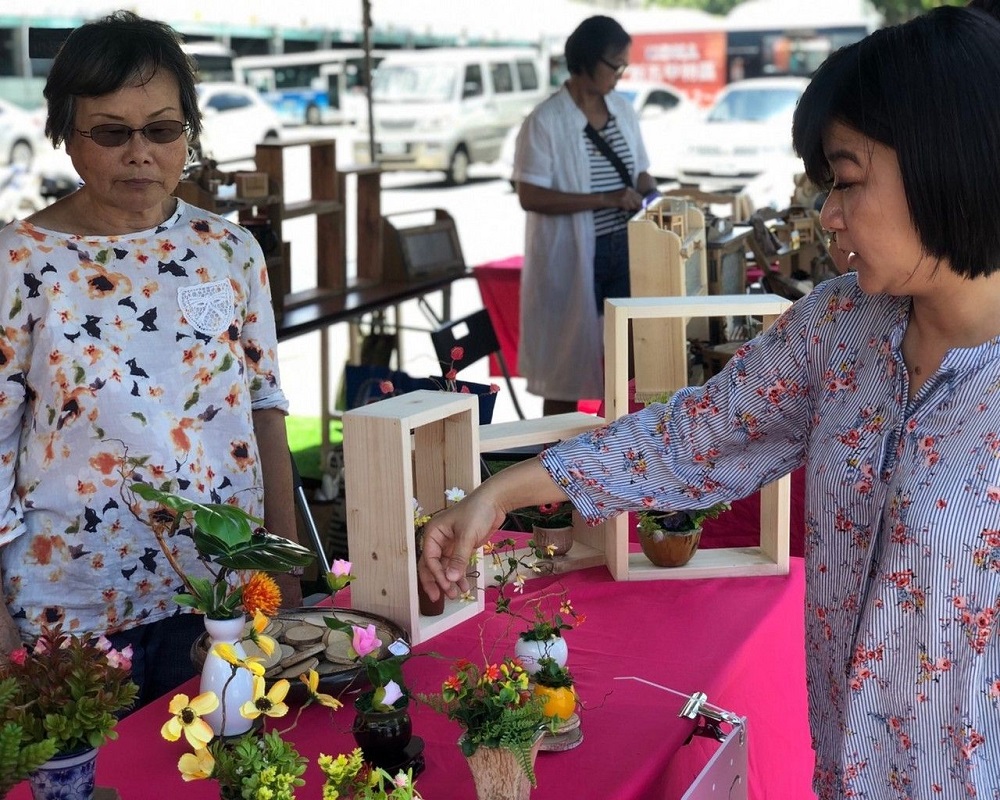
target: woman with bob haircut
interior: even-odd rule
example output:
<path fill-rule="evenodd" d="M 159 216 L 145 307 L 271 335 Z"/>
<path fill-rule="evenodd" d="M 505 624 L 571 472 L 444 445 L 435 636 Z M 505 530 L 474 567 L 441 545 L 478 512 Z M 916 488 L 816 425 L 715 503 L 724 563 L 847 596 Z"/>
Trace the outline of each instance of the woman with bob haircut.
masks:
<path fill-rule="evenodd" d="M 140 687 L 139 705 L 161 696 L 194 674 L 189 648 L 204 627 L 200 616 L 183 611 L 174 599 L 185 587 L 170 561 L 194 578 L 211 577 L 189 536 L 176 536 L 165 553 L 152 530 L 159 507 L 133 496 L 129 487 L 139 481 L 180 493 L 197 502 L 238 504 L 277 534 L 296 539 L 291 473 L 284 422 L 287 405 L 279 380 L 276 333 L 263 252 L 247 229 L 172 196 L 201 126 L 192 66 L 170 26 L 123 10 L 72 30 L 55 58 L 44 90 L 48 105 L 46 133 L 55 145 L 63 142 L 83 185 L 53 204 L 0 230 L 2 329 L 0 336 L 0 527 L 0 663 L 21 641 L 30 642 L 47 624 L 107 636 L 116 649 L 132 648 L 132 677 Z M 291 575 L 278 575 L 286 604 L 299 605 L 302 585 Z"/>
<path fill-rule="evenodd" d="M 539 458 L 501 472 L 426 526 L 420 577 L 429 593 L 454 595 L 465 586 L 466 564 L 474 546 L 487 540 L 511 509 L 568 499 L 592 523 L 633 508 L 691 509 L 740 498 L 803 465 L 806 473 L 806 651 L 811 732 L 816 754 L 814 788 L 821 799 L 1000 797 L 1000 328 L 1000 24 L 975 9 L 944 7 L 835 52 L 816 73 L 794 113 L 793 140 L 812 180 L 830 189 L 820 217 L 854 270 L 818 286 L 766 331 L 738 351 L 720 375 L 602 428 L 547 449 Z"/>

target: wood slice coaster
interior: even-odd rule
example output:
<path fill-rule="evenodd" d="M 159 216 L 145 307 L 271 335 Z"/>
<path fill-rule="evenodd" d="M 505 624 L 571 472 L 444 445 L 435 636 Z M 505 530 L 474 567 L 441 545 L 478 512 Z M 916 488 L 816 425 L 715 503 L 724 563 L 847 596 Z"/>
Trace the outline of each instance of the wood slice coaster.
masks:
<path fill-rule="evenodd" d="M 242 644 L 248 657 L 255 657 L 260 659 L 266 670 L 270 669 L 278 665 L 282 657 L 282 652 L 280 646 L 276 647 L 272 652 L 270 656 L 266 655 L 262 649 L 257 644 L 252 641 L 247 641 Z"/>
<path fill-rule="evenodd" d="M 566 722 L 559 726 L 555 733 L 547 733 L 541 738 L 540 751 L 556 752 L 570 750 L 580 745 L 583 740 L 583 733 L 579 716 L 575 712 Z"/>
<path fill-rule="evenodd" d="M 297 649 L 304 646 L 310 646 L 322 641 L 326 627 L 322 628 L 312 624 L 300 624 L 288 628 L 284 631 L 281 638 L 286 643 Z"/>

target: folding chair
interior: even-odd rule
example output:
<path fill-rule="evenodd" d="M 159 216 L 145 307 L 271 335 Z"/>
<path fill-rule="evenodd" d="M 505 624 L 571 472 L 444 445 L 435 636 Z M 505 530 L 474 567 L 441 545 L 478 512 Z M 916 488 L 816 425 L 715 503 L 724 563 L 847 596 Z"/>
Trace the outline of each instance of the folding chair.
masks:
<path fill-rule="evenodd" d="M 495 356 L 510 393 L 514 408 L 519 418 L 523 420 L 525 416 L 518 401 L 504 357 L 491 320 L 486 309 L 481 309 L 463 318 L 445 323 L 431 333 L 432 342 L 443 372 L 447 372 L 453 360 L 451 356 L 452 348 L 458 346 L 463 348 L 464 354 L 456 369 L 460 370 L 490 355 Z"/>

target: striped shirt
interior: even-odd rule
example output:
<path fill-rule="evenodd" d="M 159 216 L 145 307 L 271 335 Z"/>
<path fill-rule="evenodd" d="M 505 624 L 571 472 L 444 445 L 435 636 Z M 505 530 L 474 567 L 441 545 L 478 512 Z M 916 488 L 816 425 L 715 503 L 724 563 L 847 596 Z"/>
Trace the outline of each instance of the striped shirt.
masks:
<path fill-rule="evenodd" d="M 951 351 L 911 401 L 901 345 L 909 320 L 910 298 L 863 294 L 853 273 L 825 282 L 785 313 L 770 329 L 738 350 L 724 370 L 705 385 L 681 390 L 665 405 L 656 405 L 544 451 L 542 462 L 590 523 L 628 508 L 691 509 L 740 498 L 804 463 L 806 470 L 806 652 L 811 731 L 817 758 L 814 786 L 820 799 L 1000 798 L 1000 338 Z"/>
<path fill-rule="evenodd" d="M 583 131 L 589 160 L 591 191 L 595 193 L 619 191 L 626 186 L 616 168 Z M 623 162 L 631 175 L 634 167 L 634 159 L 614 116 L 609 114 L 608 123 L 598 132 Z M 599 237 L 625 228 L 630 215 L 621 208 L 594 209 L 595 235 Z"/>

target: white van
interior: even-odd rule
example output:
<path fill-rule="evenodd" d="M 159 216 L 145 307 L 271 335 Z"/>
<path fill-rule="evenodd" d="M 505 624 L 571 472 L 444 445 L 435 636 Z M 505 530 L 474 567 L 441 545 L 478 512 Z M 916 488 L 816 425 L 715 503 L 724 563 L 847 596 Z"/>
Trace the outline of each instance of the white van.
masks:
<path fill-rule="evenodd" d="M 457 185 L 467 182 L 469 163 L 497 161 L 506 131 L 521 121 L 549 92 L 548 77 L 541 54 L 530 48 L 441 48 L 429 50 L 388 53 L 373 74 L 373 106 L 377 160 L 385 171 L 408 170 L 445 171 L 447 182 Z M 370 161 L 366 123 L 361 124 L 355 150 L 357 164 Z"/>

